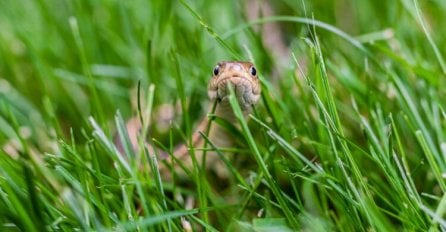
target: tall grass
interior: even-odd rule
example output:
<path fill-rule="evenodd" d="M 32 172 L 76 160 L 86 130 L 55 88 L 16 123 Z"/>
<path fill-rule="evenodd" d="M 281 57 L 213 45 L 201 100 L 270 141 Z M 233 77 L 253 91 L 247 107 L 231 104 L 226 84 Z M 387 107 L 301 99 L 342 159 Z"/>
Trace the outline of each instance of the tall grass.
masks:
<path fill-rule="evenodd" d="M 446 134 L 444 49 L 446 42 L 442 30 L 446 15 L 446 4 L 441 1 L 277 1 L 270 3 L 275 14 L 248 19 L 247 11 L 254 11 L 253 1 L 19 1 L 0 1 L 0 229 L 14 231 L 73 230 L 109 230 L 176 231 L 186 229 L 189 223 L 194 229 L 214 231 L 291 231 L 298 230 L 321 231 L 446 231 Z M 236 146 L 230 150 L 237 155 L 231 159 L 202 132 L 208 149 L 216 150 L 230 174 L 226 180 L 220 179 L 195 163 L 193 170 L 164 180 L 159 170 L 162 161 L 147 149 L 131 150 L 124 122 L 134 116 L 143 118 L 149 143 L 156 144 L 171 152 L 180 143 L 191 144 L 195 126 L 203 116 L 227 128 L 236 140 Z M 207 84 L 213 66 L 220 60 L 252 60 L 258 68 L 262 84 L 262 99 L 247 120 L 243 117 L 235 100 L 230 100 L 240 126 L 236 128 L 207 113 Z M 279 24 L 284 43 L 290 48 L 284 58 L 263 44 L 262 25 Z M 176 116 L 164 130 L 158 112 L 166 106 L 176 111 Z M 115 132 L 123 143 L 126 159 L 120 154 L 114 143 Z M 134 89 L 140 82 L 139 104 Z M 141 149 L 145 141 L 143 135 L 139 142 Z M 196 148 L 191 147 L 192 158 Z"/>

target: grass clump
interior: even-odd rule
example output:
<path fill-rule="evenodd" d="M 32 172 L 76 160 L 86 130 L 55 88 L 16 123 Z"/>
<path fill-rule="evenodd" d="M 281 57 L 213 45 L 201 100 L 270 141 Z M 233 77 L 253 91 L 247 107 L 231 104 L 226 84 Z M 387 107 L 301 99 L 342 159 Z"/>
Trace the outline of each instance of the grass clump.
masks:
<path fill-rule="evenodd" d="M 299 230 L 322 231 L 444 231 L 446 207 L 445 110 L 445 68 L 442 48 L 446 43 L 440 31 L 445 20 L 446 4 L 440 1 L 420 2 L 416 1 L 306 2 L 277 1 L 256 9 L 259 3 L 234 1 L 219 2 L 215 1 L 38 1 L 30 2 L 6 0 L 0 3 L 0 172 L 0 223 L 2 230 L 21 231 L 66 230 L 110 230 L 175 231 L 187 229 L 189 225 L 198 230 L 294 231 Z M 140 115 L 146 125 L 142 133 L 150 136 L 148 141 L 172 151 L 178 143 L 191 143 L 191 135 L 199 118 L 206 114 L 207 84 L 213 66 L 218 60 L 253 60 L 259 71 L 262 84 L 262 98 L 247 122 L 234 100 L 231 104 L 240 124 L 239 129 L 226 125 L 238 142 L 231 160 L 202 133 L 208 143 L 207 148 L 217 152 L 231 174 L 224 182 L 196 165 L 187 184 L 183 184 L 179 175 L 165 181 L 159 171 L 160 160 L 148 150 L 132 151 L 126 134 L 125 119 Z M 113 138 L 116 131 L 124 143 L 125 158 L 120 155 Z M 159 116 L 164 108 L 178 113 L 166 123 Z M 139 82 L 142 102 L 137 102 L 134 90 Z M 265 41 L 272 35 L 277 35 L 271 44 Z M 226 124 L 217 118 L 213 123 Z M 286 48 L 281 54 L 280 45 Z"/>

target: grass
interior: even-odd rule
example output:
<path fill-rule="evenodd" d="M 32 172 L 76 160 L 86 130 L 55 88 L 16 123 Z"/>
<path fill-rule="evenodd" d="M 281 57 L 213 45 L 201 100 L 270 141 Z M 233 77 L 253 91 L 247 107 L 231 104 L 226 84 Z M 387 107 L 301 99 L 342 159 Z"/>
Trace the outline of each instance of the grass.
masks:
<path fill-rule="evenodd" d="M 441 1 L 274 1 L 274 15 L 247 19 L 244 1 L 17 1 L 7 0 L 0 3 L 0 210 L 1 231 L 96 230 L 178 231 L 185 228 L 188 221 L 194 229 L 213 231 L 288 231 L 299 230 L 322 231 L 446 231 L 446 152 L 445 73 L 444 49 L 446 42 L 442 30 L 446 15 L 446 4 Z M 195 124 L 206 114 L 207 96 L 206 85 L 214 66 L 219 60 L 252 60 L 258 68 L 263 87 L 261 100 L 247 122 L 233 98 L 231 103 L 241 126 L 237 130 L 216 118 L 214 122 L 228 128 L 237 140 L 236 157 L 231 159 L 202 133 L 208 143 L 207 148 L 217 151 L 230 173 L 228 180 L 222 181 L 195 164 L 186 185 L 177 174 L 171 180 L 163 180 L 159 171 L 159 160 L 145 149 L 135 153 L 127 147 L 127 160 L 120 155 L 113 142 L 115 131 L 126 142 L 125 120 L 139 114 L 151 129 L 142 131 L 153 139 L 148 141 L 172 151 L 178 143 L 190 143 Z M 288 51 L 284 55 L 264 45 L 261 25 L 279 24 Z M 156 113 L 166 105 L 173 108 L 179 115 L 164 127 Z M 136 103 L 137 94 L 133 91 L 140 82 L 140 102 Z M 192 208 L 185 208 L 188 198 L 196 201 Z"/>

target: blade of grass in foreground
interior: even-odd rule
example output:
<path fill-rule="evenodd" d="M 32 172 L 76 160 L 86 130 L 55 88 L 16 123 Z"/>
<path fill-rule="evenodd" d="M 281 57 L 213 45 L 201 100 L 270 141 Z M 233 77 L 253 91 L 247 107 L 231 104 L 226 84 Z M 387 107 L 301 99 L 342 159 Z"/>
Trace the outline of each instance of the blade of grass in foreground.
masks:
<path fill-rule="evenodd" d="M 234 58 L 238 60 L 240 60 L 240 57 L 236 51 L 230 46 L 218 35 L 213 28 L 208 25 L 196 11 L 192 9 L 192 7 L 183 0 L 180 0 L 180 3 L 199 21 L 200 25 L 202 25 L 213 38 L 228 51 L 229 51 Z"/>
<path fill-rule="evenodd" d="M 99 118 L 102 125 L 105 121 L 103 117 L 105 115 L 102 106 L 96 87 L 94 84 L 94 79 L 91 72 L 90 66 L 88 62 L 82 37 L 80 33 L 79 26 L 77 19 L 73 16 L 69 19 L 69 24 L 70 26 L 76 43 L 77 49 L 80 55 L 80 59 L 82 67 L 84 74 L 88 77 L 90 90 L 92 93 L 93 97 L 94 107 L 93 108 L 97 110 L 97 114 L 96 114 Z"/>
<path fill-rule="evenodd" d="M 343 127 L 337 109 L 332 89 L 330 85 L 323 55 L 317 36 L 315 34 L 312 41 L 306 40 L 311 47 L 313 52 L 313 64 L 316 69 L 316 85 L 306 76 L 307 84 L 312 87 L 310 89 L 324 121 L 326 125 L 326 133 L 336 158 L 336 162 L 342 174 L 339 178 L 348 187 L 351 200 L 353 202 L 358 201 L 359 207 L 352 205 L 347 206 L 352 210 L 365 217 L 369 225 L 373 228 L 381 231 L 392 226 L 379 209 L 374 200 L 371 190 L 364 180 L 364 177 L 345 139 L 346 137 L 343 131 Z M 359 216 L 354 218 L 359 224 L 363 223 Z"/>
<path fill-rule="evenodd" d="M 254 157 L 271 189 L 286 217 L 291 226 L 295 228 L 299 228 L 299 223 L 296 217 L 295 213 L 292 212 L 287 202 L 281 192 L 276 182 L 273 178 L 267 167 L 252 135 L 247 124 L 246 120 L 236 99 L 233 87 L 229 84 L 228 86 L 230 92 L 229 101 L 231 106 L 237 119 L 241 126 L 242 132 Z"/>
<path fill-rule="evenodd" d="M 197 186 L 198 198 L 200 208 L 206 208 L 208 204 L 207 191 L 209 188 L 207 184 L 203 169 L 202 169 L 198 163 L 193 146 L 193 139 L 190 119 L 188 114 L 184 113 L 183 117 L 186 127 L 186 136 L 188 140 L 187 143 L 191 148 L 189 153 L 192 161 L 194 178 L 195 182 Z M 187 113 L 187 107 L 186 98 L 184 90 L 183 78 L 181 73 L 180 64 L 178 59 L 178 55 L 172 51 L 171 54 L 171 58 L 175 65 L 175 78 L 178 92 L 181 102 L 182 111 Z M 209 216 L 207 211 L 202 211 L 202 214 L 204 223 L 209 224 Z"/>

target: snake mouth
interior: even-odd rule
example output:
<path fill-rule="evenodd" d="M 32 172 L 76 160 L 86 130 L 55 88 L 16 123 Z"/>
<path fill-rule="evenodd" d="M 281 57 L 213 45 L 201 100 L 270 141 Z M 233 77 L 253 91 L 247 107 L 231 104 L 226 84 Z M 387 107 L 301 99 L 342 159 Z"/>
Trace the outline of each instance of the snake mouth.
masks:
<path fill-rule="evenodd" d="M 229 86 L 232 86 L 236 98 L 240 106 L 244 110 L 248 109 L 259 100 L 259 94 L 256 90 L 258 85 L 245 77 L 237 76 L 233 76 L 231 77 L 227 77 L 221 79 L 216 82 L 212 83 L 209 89 L 209 95 L 212 100 L 216 99 L 221 102 L 228 102 L 229 97 L 230 93 Z"/>

